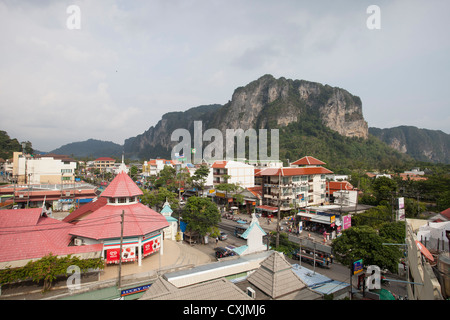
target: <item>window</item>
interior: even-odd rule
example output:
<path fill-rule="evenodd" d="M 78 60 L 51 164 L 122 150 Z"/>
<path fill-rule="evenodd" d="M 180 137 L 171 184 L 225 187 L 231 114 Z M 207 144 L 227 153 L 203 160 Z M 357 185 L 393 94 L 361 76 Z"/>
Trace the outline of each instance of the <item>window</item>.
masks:
<path fill-rule="evenodd" d="M 118 199 L 118 203 L 126 203 L 127 198 L 123 197 L 119 198 Z"/>
<path fill-rule="evenodd" d="M 61 169 L 61 173 L 72 173 L 72 169 Z"/>

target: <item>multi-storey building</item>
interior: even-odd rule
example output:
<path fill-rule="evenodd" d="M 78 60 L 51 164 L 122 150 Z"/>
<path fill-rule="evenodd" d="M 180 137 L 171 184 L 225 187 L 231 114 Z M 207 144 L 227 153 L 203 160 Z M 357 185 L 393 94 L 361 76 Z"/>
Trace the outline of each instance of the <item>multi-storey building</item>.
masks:
<path fill-rule="evenodd" d="M 114 159 L 107 157 L 101 157 L 94 160 L 94 169 L 98 169 L 102 172 L 104 172 L 109 168 L 114 168 L 115 164 L 115 159 Z"/>
<path fill-rule="evenodd" d="M 291 167 L 273 168 L 262 169 L 255 175 L 261 177 L 263 204 L 260 209 L 274 212 L 280 205 L 280 211 L 285 211 L 297 208 L 315 205 L 320 205 L 326 203 L 326 175 L 333 172 L 323 167 L 324 162 L 311 157 L 304 157 L 291 164 Z"/>
<path fill-rule="evenodd" d="M 156 159 L 152 159 L 148 161 L 145 161 L 142 167 L 142 172 L 144 176 L 155 176 L 159 174 L 159 172 L 163 170 L 166 165 L 175 168 L 182 166 L 180 162 L 176 160 Z"/>
<path fill-rule="evenodd" d="M 255 170 L 254 166 L 246 164 L 241 162 L 233 161 L 215 161 L 211 167 L 213 170 L 213 182 L 215 186 L 222 183 L 235 183 L 244 188 L 254 187 Z M 229 176 L 229 179 L 225 179 L 226 176 Z"/>
<path fill-rule="evenodd" d="M 23 155 L 22 152 L 14 152 L 13 159 L 13 177 L 16 182 L 20 184 L 55 184 L 74 183 L 75 170 L 78 163 L 73 159 L 65 155 L 60 155 L 52 154 L 29 156 L 31 155 Z"/>

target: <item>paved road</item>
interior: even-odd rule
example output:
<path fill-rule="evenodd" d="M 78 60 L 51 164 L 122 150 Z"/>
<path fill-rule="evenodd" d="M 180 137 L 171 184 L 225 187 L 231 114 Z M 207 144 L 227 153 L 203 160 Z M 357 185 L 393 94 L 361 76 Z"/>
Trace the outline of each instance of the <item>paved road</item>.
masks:
<path fill-rule="evenodd" d="M 326 276 L 334 280 L 350 283 L 350 271 L 348 267 L 334 261 L 330 268 L 323 268 L 316 266 L 315 268 L 315 272 Z M 224 246 L 229 245 L 240 246 L 246 243 L 242 238 L 237 238 L 233 235 L 234 231 L 234 226 L 238 224 L 232 220 L 222 219 L 219 228 L 228 234 L 228 240 L 219 242 L 218 246 Z M 398 282 L 391 281 L 389 285 L 383 284 L 382 288 L 386 289 L 398 296 L 406 297 L 406 284 Z M 266 232 L 276 229 L 276 222 L 269 225 L 264 225 L 265 218 L 259 218 L 260 224 Z M 322 236 L 311 232 L 311 236 L 314 237 L 315 241 L 324 243 L 320 241 L 323 240 Z M 301 267 L 304 267 L 314 271 L 314 267 L 312 265 L 305 262 L 301 262 Z M 401 280 L 397 275 L 386 274 L 385 277 L 389 279 L 397 279 Z M 356 288 L 358 279 L 357 276 L 353 276 L 352 281 L 352 285 Z M 288 262 L 292 264 L 300 264 L 298 260 L 287 258 Z M 250 220 L 247 215 L 248 223 Z"/>

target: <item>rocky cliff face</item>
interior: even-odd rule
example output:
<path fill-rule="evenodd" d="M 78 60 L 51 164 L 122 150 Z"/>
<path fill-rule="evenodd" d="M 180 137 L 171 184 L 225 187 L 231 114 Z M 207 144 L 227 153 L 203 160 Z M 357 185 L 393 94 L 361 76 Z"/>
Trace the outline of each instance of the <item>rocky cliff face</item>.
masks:
<path fill-rule="evenodd" d="M 171 148 L 177 143 L 170 141 L 171 133 L 178 128 L 184 128 L 192 132 L 194 120 L 202 120 L 203 129 L 216 128 L 225 133 L 225 129 L 259 129 L 264 128 L 271 129 L 283 127 L 296 122 L 301 118 L 319 118 L 325 126 L 347 137 L 359 137 L 367 140 L 368 134 L 368 126 L 362 115 L 362 106 L 360 98 L 352 95 L 346 90 L 303 80 L 277 79 L 270 75 L 266 75 L 242 87 L 237 88 L 234 92 L 231 101 L 224 105 L 205 106 L 194 108 L 184 112 L 177 112 L 164 115 L 155 127 L 151 127 L 143 134 L 125 141 L 124 149 L 127 155 L 142 158 L 169 156 Z"/>
<path fill-rule="evenodd" d="M 393 148 L 403 153 L 411 155 L 415 160 L 439 163 L 450 163 L 450 135 L 438 130 L 421 129 L 413 126 L 400 126 L 398 127 L 382 129 L 376 128 L 369 128 L 369 132 Z"/>
<path fill-rule="evenodd" d="M 291 80 L 283 78 L 276 79 L 270 75 L 266 75 L 244 87 L 236 89 L 230 102 L 224 106 L 222 111 L 212 124 L 217 128 L 223 130 L 227 128 L 241 128 L 245 130 L 249 128 L 255 128 L 255 123 L 258 128 L 285 126 L 293 122 L 298 121 L 300 117 L 309 117 L 313 115 L 318 115 L 326 126 L 344 136 L 368 138 L 368 126 L 363 117 L 361 100 L 345 90 L 307 81 Z"/>

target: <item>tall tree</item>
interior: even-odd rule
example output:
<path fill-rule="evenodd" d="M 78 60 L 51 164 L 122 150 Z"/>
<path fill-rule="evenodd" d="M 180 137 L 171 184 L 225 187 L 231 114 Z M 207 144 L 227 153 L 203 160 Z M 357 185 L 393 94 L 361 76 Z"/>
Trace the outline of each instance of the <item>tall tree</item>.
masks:
<path fill-rule="evenodd" d="M 206 165 L 202 164 L 195 172 L 191 178 L 190 179 L 191 183 L 200 190 L 202 190 L 202 195 L 205 183 L 210 171 L 210 168 Z"/>
<path fill-rule="evenodd" d="M 184 222 L 186 222 L 188 231 L 198 232 L 201 237 L 204 238 L 204 236 L 209 233 L 213 235 L 218 234 L 218 224 L 221 219 L 220 214 L 215 204 L 211 200 L 207 198 L 193 196 L 188 199 L 182 217 Z"/>
<path fill-rule="evenodd" d="M 390 200 L 393 192 L 397 191 L 397 184 L 395 180 L 387 177 L 381 176 L 383 177 L 376 178 L 372 185 L 373 190 L 375 194 L 375 196 L 378 202 L 379 202 L 383 200 Z"/>
<path fill-rule="evenodd" d="M 390 238 L 388 239 L 379 235 L 375 229 L 367 226 L 363 226 L 359 227 L 352 227 L 343 231 L 342 235 L 334 240 L 332 246 L 334 252 L 337 260 L 348 267 L 355 261 L 362 258 L 364 265 L 376 265 L 383 269 L 386 268 L 393 272 L 397 272 L 398 268 L 398 264 L 402 255 L 401 250 L 396 246 L 388 246 L 382 244 L 393 240 Z"/>
<path fill-rule="evenodd" d="M 141 203 L 142 203 L 150 207 L 156 207 L 156 211 L 161 210 L 165 202 L 168 201 L 173 211 L 174 210 L 178 209 L 179 205 L 178 195 L 164 187 L 159 187 L 161 188 L 155 189 L 150 191 L 142 188 L 143 194 L 141 197 Z"/>
<path fill-rule="evenodd" d="M 168 190 L 176 192 L 178 188 L 176 177 L 176 169 L 170 166 L 166 165 L 165 165 L 163 169 L 159 173 L 158 177 L 154 181 L 154 187 L 159 188 L 163 186 L 167 188 Z"/>

